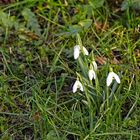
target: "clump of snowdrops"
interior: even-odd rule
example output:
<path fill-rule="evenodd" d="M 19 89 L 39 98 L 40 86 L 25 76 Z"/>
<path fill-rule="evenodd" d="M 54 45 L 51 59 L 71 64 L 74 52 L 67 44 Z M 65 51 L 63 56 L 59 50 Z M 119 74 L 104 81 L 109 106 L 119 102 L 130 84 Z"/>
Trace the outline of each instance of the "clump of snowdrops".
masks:
<path fill-rule="evenodd" d="M 81 39 L 79 34 L 77 34 L 77 45 L 74 46 L 74 58 L 77 62 L 78 67 L 79 65 L 80 71 L 81 72 L 76 72 L 76 80 L 74 84 L 73 85 L 73 93 L 78 93 L 78 92 L 85 95 L 86 98 L 83 101 L 83 103 L 87 105 L 89 109 L 90 121 L 90 127 L 92 130 L 93 126 L 93 121 L 95 116 L 100 115 L 100 113 L 104 111 L 106 115 L 105 114 L 107 123 L 109 120 L 109 115 L 111 103 L 113 99 L 112 98 L 113 88 L 111 88 L 114 84 L 117 85 L 121 83 L 119 76 L 113 71 L 112 67 L 108 64 L 108 70 L 105 81 L 107 82 L 105 84 L 104 82 L 104 87 L 102 89 L 100 85 L 103 85 L 103 83 L 99 83 L 98 74 L 100 79 L 102 73 L 99 72 L 102 70 L 99 70 L 95 59 L 93 51 L 92 50 L 90 54 L 87 49 L 87 48 L 83 46 Z M 104 81 L 99 81 L 102 82 Z"/>

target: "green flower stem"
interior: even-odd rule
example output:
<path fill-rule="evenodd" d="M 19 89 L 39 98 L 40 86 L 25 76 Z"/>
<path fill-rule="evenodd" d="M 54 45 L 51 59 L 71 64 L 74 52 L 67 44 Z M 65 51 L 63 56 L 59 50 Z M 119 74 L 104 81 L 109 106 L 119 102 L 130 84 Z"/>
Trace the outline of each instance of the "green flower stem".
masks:
<path fill-rule="evenodd" d="M 90 131 L 94 130 L 93 129 L 93 115 L 94 117 L 93 110 L 93 106 L 89 95 L 87 91 L 88 90 L 85 90 L 85 94 L 87 99 L 89 109 L 90 121 Z M 91 82 L 92 82 L 92 81 L 91 80 Z"/>
<path fill-rule="evenodd" d="M 110 116 L 109 118 L 110 114 L 110 110 L 109 97 L 109 87 L 107 87 L 107 88 L 106 92 L 107 90 L 106 95 L 106 113 L 107 111 L 106 116 L 106 125 L 109 126 L 109 122 Z"/>
<path fill-rule="evenodd" d="M 100 89 L 99 82 L 97 77 L 97 73 L 96 75 L 95 84 L 97 96 L 97 110 L 99 110 L 100 104 L 100 97 L 99 99 L 100 95 Z"/>

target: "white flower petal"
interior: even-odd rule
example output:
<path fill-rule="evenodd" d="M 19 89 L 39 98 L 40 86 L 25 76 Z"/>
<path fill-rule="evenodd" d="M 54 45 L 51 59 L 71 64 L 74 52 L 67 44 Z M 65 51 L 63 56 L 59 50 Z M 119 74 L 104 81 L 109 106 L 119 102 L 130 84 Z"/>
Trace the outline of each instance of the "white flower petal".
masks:
<path fill-rule="evenodd" d="M 73 86 L 73 93 L 75 93 L 76 92 L 78 87 L 77 86 L 76 81 Z"/>
<path fill-rule="evenodd" d="M 94 61 L 92 62 L 95 72 L 98 68 L 97 63 Z"/>
<path fill-rule="evenodd" d="M 113 76 L 111 71 L 108 75 L 106 82 L 107 86 L 110 86 L 111 82 L 112 84 Z"/>
<path fill-rule="evenodd" d="M 108 75 L 107 79 L 106 83 L 107 81 L 107 86 L 111 86 L 110 85 L 112 82 L 114 78 L 117 82 L 118 83 L 120 83 L 120 79 L 118 75 L 116 73 L 112 72 L 111 71 Z"/>
<path fill-rule="evenodd" d="M 88 73 L 89 78 L 91 81 L 94 77 L 95 80 L 96 76 L 95 71 L 91 69 L 90 69 Z"/>
<path fill-rule="evenodd" d="M 116 83 L 120 83 L 120 79 L 118 75 L 117 74 L 113 72 L 113 75 L 114 79 L 118 82 Z"/>
<path fill-rule="evenodd" d="M 83 88 L 82 84 L 79 82 L 79 87 L 82 92 L 84 91 Z"/>
<path fill-rule="evenodd" d="M 87 49 L 83 46 L 83 51 L 84 55 L 88 55 L 89 53 Z"/>
<path fill-rule="evenodd" d="M 75 93 L 76 92 L 78 88 L 82 91 L 83 91 L 83 87 L 80 81 L 78 80 L 77 79 L 73 86 L 73 93 Z"/>
<path fill-rule="evenodd" d="M 79 57 L 80 51 L 80 47 L 81 46 L 78 45 L 74 46 L 74 59 L 77 59 Z"/>

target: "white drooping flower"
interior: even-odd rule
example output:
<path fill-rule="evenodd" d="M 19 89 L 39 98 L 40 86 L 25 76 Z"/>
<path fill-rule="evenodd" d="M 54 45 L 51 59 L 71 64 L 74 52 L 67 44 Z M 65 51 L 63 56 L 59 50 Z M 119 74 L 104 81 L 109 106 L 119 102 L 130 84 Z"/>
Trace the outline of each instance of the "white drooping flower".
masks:
<path fill-rule="evenodd" d="M 77 59 L 79 57 L 80 51 L 80 47 L 81 46 L 78 45 L 74 46 L 74 59 Z"/>
<path fill-rule="evenodd" d="M 92 80 L 93 78 L 96 79 L 96 74 L 94 70 L 92 69 L 90 69 L 88 73 L 89 79 Z"/>
<path fill-rule="evenodd" d="M 94 61 L 92 61 L 92 62 L 95 72 L 98 68 L 97 63 Z"/>
<path fill-rule="evenodd" d="M 77 59 L 79 57 L 80 53 L 81 50 L 80 45 L 76 45 L 75 47 L 74 45 L 74 59 Z M 83 53 L 84 55 L 88 55 L 89 53 L 85 47 L 83 46 L 82 45 Z"/>
<path fill-rule="evenodd" d="M 120 84 L 120 79 L 118 75 L 117 74 L 113 72 L 109 72 L 108 76 L 107 77 L 106 83 L 108 87 L 110 86 L 113 80 L 114 78 L 118 84 L 119 82 Z"/>
<path fill-rule="evenodd" d="M 78 88 L 83 92 L 83 87 L 80 81 L 78 80 L 76 80 L 73 86 L 73 93 L 75 93 L 76 92 Z"/>
<path fill-rule="evenodd" d="M 89 55 L 89 53 L 87 49 L 83 46 L 83 51 L 84 55 Z"/>

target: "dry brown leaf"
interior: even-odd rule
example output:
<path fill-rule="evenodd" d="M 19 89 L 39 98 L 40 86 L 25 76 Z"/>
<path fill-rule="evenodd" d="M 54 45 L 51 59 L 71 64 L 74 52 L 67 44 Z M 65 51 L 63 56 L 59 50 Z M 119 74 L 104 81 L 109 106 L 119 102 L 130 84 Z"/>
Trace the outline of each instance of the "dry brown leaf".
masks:
<path fill-rule="evenodd" d="M 37 111 L 37 113 L 36 111 L 33 117 L 34 120 L 39 121 L 39 120 L 41 116 L 40 112 Z"/>
<path fill-rule="evenodd" d="M 106 31 L 109 27 L 109 22 L 108 24 L 107 19 L 104 23 L 100 21 L 95 21 L 95 23 L 94 24 L 97 31 Z"/>
<path fill-rule="evenodd" d="M 97 55 L 96 60 L 100 65 L 102 65 L 106 64 L 107 60 L 107 58 L 103 56 L 98 56 Z"/>
<path fill-rule="evenodd" d="M 111 60 L 111 64 L 120 64 L 120 60 L 119 62 L 114 56 L 113 60 Z"/>

